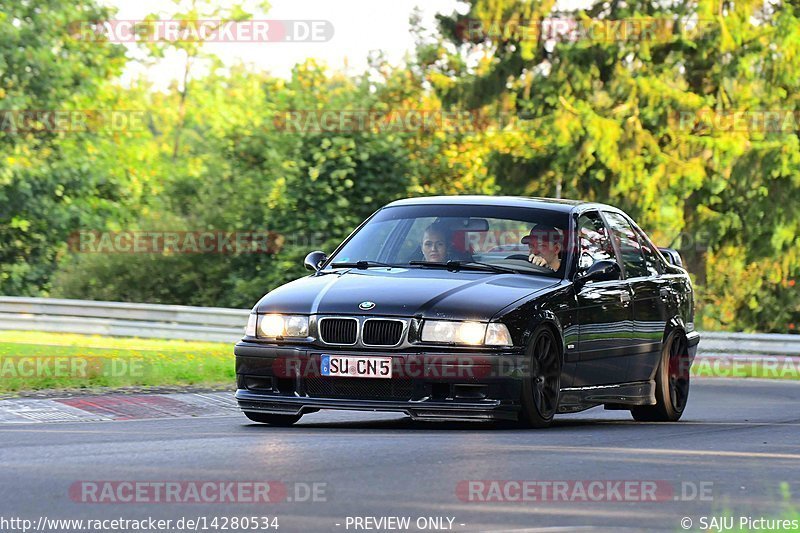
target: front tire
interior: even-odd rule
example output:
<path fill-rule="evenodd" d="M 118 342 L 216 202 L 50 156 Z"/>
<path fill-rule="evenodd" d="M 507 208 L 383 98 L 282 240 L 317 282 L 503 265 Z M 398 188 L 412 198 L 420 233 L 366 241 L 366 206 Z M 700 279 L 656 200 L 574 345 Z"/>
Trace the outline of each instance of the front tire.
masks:
<path fill-rule="evenodd" d="M 656 404 L 648 406 L 636 406 L 631 409 L 631 414 L 636 421 L 660 422 L 675 422 L 680 419 L 688 401 L 690 382 L 690 369 L 688 351 L 688 343 L 685 335 L 681 332 L 673 332 L 669 337 L 662 350 L 662 354 L 655 377 L 656 387 Z"/>
<path fill-rule="evenodd" d="M 560 380 L 562 367 L 561 360 L 561 351 L 552 330 L 545 326 L 541 326 L 535 330 L 527 355 L 530 372 L 523 381 L 521 403 L 521 410 L 519 414 L 519 422 L 523 427 L 542 428 L 548 427 L 551 423 L 558 407 L 560 392 Z"/>
<path fill-rule="evenodd" d="M 263 413 L 249 412 L 245 411 L 244 413 L 247 418 L 255 422 L 268 424 L 273 426 L 286 427 L 290 426 L 297 422 L 303 415 L 284 415 L 268 413 Z"/>

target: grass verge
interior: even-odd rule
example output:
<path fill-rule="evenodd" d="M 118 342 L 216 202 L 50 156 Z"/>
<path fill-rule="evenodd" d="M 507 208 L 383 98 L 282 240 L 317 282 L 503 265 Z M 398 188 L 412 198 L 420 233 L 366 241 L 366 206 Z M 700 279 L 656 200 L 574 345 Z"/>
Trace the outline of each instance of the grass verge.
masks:
<path fill-rule="evenodd" d="M 76 389 L 102 387 L 161 386 L 232 386 L 235 380 L 234 362 L 232 344 L 170 340 L 105 337 L 101 336 L 23 331 L 0 331 L 0 392 L 17 392 L 47 389 Z"/>

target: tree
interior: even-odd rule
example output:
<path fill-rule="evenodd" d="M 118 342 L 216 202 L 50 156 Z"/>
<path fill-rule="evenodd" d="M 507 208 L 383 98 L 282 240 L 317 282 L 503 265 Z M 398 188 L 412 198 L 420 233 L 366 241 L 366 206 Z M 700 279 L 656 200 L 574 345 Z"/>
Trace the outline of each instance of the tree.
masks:
<path fill-rule="evenodd" d="M 798 129 L 771 131 L 757 125 L 740 130 L 719 125 L 727 113 L 797 110 L 797 69 L 800 21 L 794 3 L 735 3 L 704 1 L 692 4 L 598 2 L 586 10 L 556 13 L 549 2 L 472 0 L 468 13 L 441 17 L 441 40 L 423 46 L 420 56 L 430 82 L 450 105 L 506 111 L 513 117 L 494 147 L 492 171 L 503 192 L 569 196 L 618 204 L 632 214 L 663 243 L 680 246 L 690 270 L 697 278 L 704 327 L 785 329 L 798 317 L 800 298 L 786 297 L 785 288 L 798 274 L 797 262 L 787 261 L 797 250 L 798 210 Z M 577 33 L 548 34 L 548 16 L 577 21 Z M 653 31 L 623 34 L 604 32 L 627 25 Z M 737 290 L 746 271 L 752 290 Z"/>
<path fill-rule="evenodd" d="M 110 12 L 91 0 L 71 4 L 52 0 L 39 0 L 34 2 L 15 2 L 5 5 L 0 15 L 0 112 L 3 116 L 0 131 L 0 292 L 15 294 L 35 294 L 47 287 L 47 281 L 66 245 L 68 235 L 110 203 L 119 202 L 124 195 L 115 179 L 92 166 L 92 158 L 85 157 L 93 134 L 79 128 L 73 131 L 57 131 L 50 119 L 57 113 L 98 108 L 90 105 L 103 97 L 103 87 L 108 80 L 119 73 L 125 61 L 121 46 L 84 40 L 79 31 L 64 31 L 64 28 L 77 28 L 73 23 L 92 24 L 107 17 Z M 28 119 L 36 112 L 38 120 Z"/>

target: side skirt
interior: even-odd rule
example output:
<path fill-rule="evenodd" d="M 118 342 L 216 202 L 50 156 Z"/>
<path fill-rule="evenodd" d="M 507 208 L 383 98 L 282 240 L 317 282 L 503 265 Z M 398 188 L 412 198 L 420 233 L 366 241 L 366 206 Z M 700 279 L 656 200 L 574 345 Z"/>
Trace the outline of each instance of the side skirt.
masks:
<path fill-rule="evenodd" d="M 560 413 L 572 413 L 582 411 L 605 403 L 605 409 L 628 409 L 632 406 L 641 405 L 656 405 L 655 392 L 655 380 L 648 381 L 598 386 L 567 388 L 561 389 L 558 411 Z"/>

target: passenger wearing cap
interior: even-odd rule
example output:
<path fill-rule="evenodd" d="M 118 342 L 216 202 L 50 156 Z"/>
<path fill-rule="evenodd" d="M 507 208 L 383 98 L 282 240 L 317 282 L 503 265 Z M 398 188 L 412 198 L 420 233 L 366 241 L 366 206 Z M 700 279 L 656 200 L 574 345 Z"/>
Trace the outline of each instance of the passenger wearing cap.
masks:
<path fill-rule="evenodd" d="M 558 271 L 561 265 L 560 255 L 562 248 L 562 233 L 554 227 L 540 224 L 533 227 L 528 234 L 521 239 L 521 244 L 527 244 L 529 249 L 528 261 L 534 265 L 548 268 L 554 271 Z"/>

